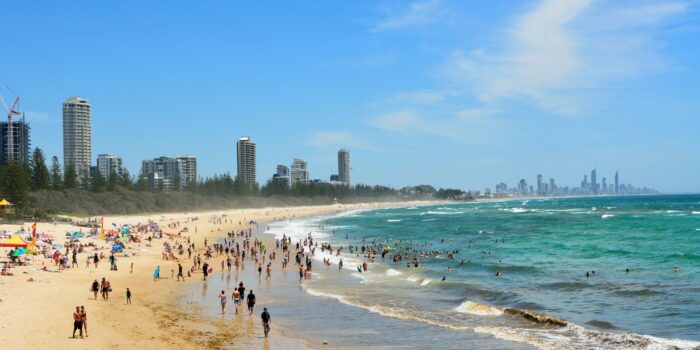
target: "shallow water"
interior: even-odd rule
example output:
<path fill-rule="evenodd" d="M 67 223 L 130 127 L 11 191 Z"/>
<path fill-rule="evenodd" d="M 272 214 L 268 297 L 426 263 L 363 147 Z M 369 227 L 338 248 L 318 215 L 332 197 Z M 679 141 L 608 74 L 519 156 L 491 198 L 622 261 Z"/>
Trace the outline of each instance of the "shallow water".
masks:
<path fill-rule="evenodd" d="M 304 308 L 288 311 L 310 324 L 321 324 L 320 329 L 342 329 L 350 335 L 339 338 L 341 345 L 377 346 L 378 337 L 400 347 L 459 347 L 460 341 L 484 348 L 511 348 L 519 344 L 548 348 L 690 348 L 700 345 L 700 205 L 700 195 L 663 196 L 573 198 L 448 205 L 355 212 L 327 219 L 308 219 L 270 225 L 270 233 L 301 238 L 311 234 L 314 239 L 344 246 L 345 269 L 323 268 L 319 261 L 313 265 L 320 279 L 305 283 L 297 296 Z M 389 257 L 383 262 L 379 257 L 366 274 L 354 270 L 363 258 L 347 252 L 347 245 L 360 245 L 384 242 L 393 248 L 389 255 L 399 251 L 413 257 L 414 251 L 456 251 L 452 260 L 444 255 L 421 259 L 421 267 L 406 269 L 405 262 L 393 263 Z M 516 310 L 528 310 L 566 320 L 566 327 L 532 322 Z M 309 330 L 289 322 L 292 331 L 310 337 Z M 328 312 L 327 317 L 308 316 Z M 318 249 L 315 259 L 323 256 Z M 371 336 L 379 328 L 381 333 Z"/>

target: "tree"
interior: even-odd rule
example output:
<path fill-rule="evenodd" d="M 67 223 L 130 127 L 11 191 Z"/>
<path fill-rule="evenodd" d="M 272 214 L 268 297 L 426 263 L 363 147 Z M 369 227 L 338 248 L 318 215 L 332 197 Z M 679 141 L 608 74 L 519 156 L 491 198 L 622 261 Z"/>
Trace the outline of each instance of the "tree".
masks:
<path fill-rule="evenodd" d="M 106 185 L 106 181 L 102 174 L 101 174 L 99 170 L 97 170 L 91 180 L 91 191 L 94 192 L 100 192 L 104 191 Z"/>
<path fill-rule="evenodd" d="M 116 171 L 115 169 L 112 169 L 109 175 L 109 178 L 107 184 L 107 190 L 110 191 L 115 191 L 115 190 L 119 184 L 120 180 L 120 176 L 119 175 Z"/>
<path fill-rule="evenodd" d="M 123 187 L 128 189 L 132 187 L 134 184 L 134 182 L 131 176 L 126 168 L 122 167 L 122 168 L 119 174 L 119 185 Z"/>
<path fill-rule="evenodd" d="M 50 184 L 50 176 L 49 171 L 46 165 L 45 157 L 42 150 L 37 147 L 32 154 L 32 158 L 30 164 L 31 181 L 30 185 L 32 190 L 39 190 L 48 189 Z"/>
<path fill-rule="evenodd" d="M 181 189 L 181 179 L 180 175 L 176 174 L 173 179 L 173 191 L 180 191 Z"/>
<path fill-rule="evenodd" d="M 63 180 L 61 176 L 61 172 L 62 172 L 60 164 L 57 156 L 52 156 L 52 163 L 50 172 L 51 188 L 54 190 L 61 190 L 63 187 Z"/>
<path fill-rule="evenodd" d="M 28 193 L 30 188 L 29 181 L 29 175 L 25 166 L 12 162 L 8 164 L 0 167 L 0 190 L 2 196 L 21 209 L 28 205 Z"/>
<path fill-rule="evenodd" d="M 77 173 L 74 164 L 70 163 L 66 165 L 64 173 L 64 187 L 67 189 L 76 189 L 78 186 Z"/>

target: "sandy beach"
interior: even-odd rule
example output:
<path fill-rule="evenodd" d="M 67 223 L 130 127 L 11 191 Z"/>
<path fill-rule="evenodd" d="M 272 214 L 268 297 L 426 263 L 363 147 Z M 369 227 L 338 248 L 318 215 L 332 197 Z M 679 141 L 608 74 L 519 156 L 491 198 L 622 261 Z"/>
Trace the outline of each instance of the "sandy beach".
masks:
<path fill-rule="evenodd" d="M 229 232 L 252 229 L 247 223 L 253 221 L 261 226 L 266 222 L 311 216 L 328 215 L 345 211 L 420 204 L 405 202 L 400 203 L 365 204 L 228 210 L 206 212 L 104 217 L 104 226 L 145 224 L 150 220 L 157 223 L 164 233 L 176 233 L 187 227 L 187 232 L 172 236 L 164 235 L 162 239 L 127 244 L 124 254 L 116 254 L 118 271 L 113 271 L 105 258 L 97 269 L 92 265 L 86 268 L 86 259 L 97 252 L 109 256 L 112 244 L 96 238 L 84 238 L 79 241 L 83 244 L 95 243 L 97 249 L 89 247 L 77 255 L 79 267 L 60 270 L 52 260 L 39 256 L 28 256 L 29 266 L 14 266 L 11 270 L 14 276 L 0 276 L 0 342 L 6 348 L 117 349 L 135 346 L 159 349 L 176 347 L 191 348 L 237 348 L 261 347 L 266 348 L 304 348 L 303 342 L 282 337 L 279 328 L 273 327 L 269 340 L 263 340 L 259 317 L 266 300 L 259 299 L 255 317 L 245 324 L 225 323 L 196 306 L 181 302 L 189 284 L 202 284 L 202 272 L 196 272 L 184 282 L 175 282 L 178 260 L 163 260 L 164 242 L 172 244 L 184 243 L 188 237 L 197 249 L 193 256 L 204 253 L 205 238 L 210 246 Z M 54 237 L 54 243 L 65 243 L 65 233 L 88 229 L 67 224 L 37 223 L 37 234 L 45 233 Z M 72 338 L 72 313 L 76 306 L 85 306 L 87 312 L 88 338 Z M 92 282 L 104 278 L 110 281 L 113 291 L 106 302 L 100 295 L 96 301 L 89 289 Z M 30 230 L 31 222 L 24 225 L 2 225 L 2 229 L 12 233 L 21 228 Z M 215 256 L 208 260 L 215 273 L 221 271 L 220 262 L 224 258 Z M 175 254 L 186 270 L 193 264 L 186 251 L 182 256 Z M 261 230 L 257 230 L 256 238 L 265 240 L 267 247 L 274 247 L 274 238 L 260 235 Z M 161 269 L 160 280 L 153 282 L 153 272 L 158 265 Z M 131 290 L 133 304 L 126 305 L 126 287 Z M 2 261 L 6 260 L 8 248 L 2 248 Z M 254 272 L 253 262 L 249 262 L 249 271 Z M 278 263 L 273 263 L 273 271 L 280 268 Z M 179 222 L 179 227 L 167 227 Z"/>

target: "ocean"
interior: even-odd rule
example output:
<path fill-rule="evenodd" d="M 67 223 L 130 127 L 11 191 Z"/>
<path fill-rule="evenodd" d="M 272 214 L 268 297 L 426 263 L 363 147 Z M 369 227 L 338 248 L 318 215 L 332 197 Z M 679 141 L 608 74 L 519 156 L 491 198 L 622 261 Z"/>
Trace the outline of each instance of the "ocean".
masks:
<path fill-rule="evenodd" d="M 352 348 L 445 348 L 642 349 L 694 348 L 700 345 L 700 195 L 658 195 L 644 196 L 533 199 L 427 206 L 352 212 L 333 217 L 301 219 L 271 224 L 266 231 L 279 237 L 285 234 L 296 239 L 312 236 L 315 242 L 329 242 L 344 249 L 340 257 L 316 249 L 313 279 L 297 286 L 298 294 L 281 294 L 276 310 L 293 336 L 305 339 L 332 339 L 333 346 Z M 384 260 L 378 253 L 366 272 L 357 272 L 363 260 L 362 245 L 380 249 L 390 247 Z M 324 257 L 331 258 L 334 266 L 325 268 L 321 262 Z M 421 254 L 419 268 L 413 267 L 413 256 Z M 409 258 L 394 263 L 394 254 Z M 336 264 L 342 257 L 345 269 L 339 270 Z M 358 247 L 351 255 L 348 246 Z"/>

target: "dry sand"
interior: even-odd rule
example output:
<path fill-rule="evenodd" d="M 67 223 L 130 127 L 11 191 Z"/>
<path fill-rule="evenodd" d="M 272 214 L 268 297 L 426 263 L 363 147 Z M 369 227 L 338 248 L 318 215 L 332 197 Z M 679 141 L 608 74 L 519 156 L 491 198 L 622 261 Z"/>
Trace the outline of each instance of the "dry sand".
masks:
<path fill-rule="evenodd" d="M 91 248 L 77 256 L 80 267 L 59 272 L 50 260 L 35 255 L 32 265 L 12 268 L 14 276 L 0 276 L 0 344 L 6 349 L 48 348 L 53 349 L 124 349 L 136 346 L 140 348 L 161 349 L 177 347 L 187 349 L 200 349 L 235 348 L 298 348 L 304 345 L 300 341 L 282 337 L 279 331 L 274 327 L 269 341 L 260 339 L 261 328 L 258 321 L 240 327 L 222 322 L 211 315 L 204 315 L 194 307 L 181 305 L 185 283 L 201 283 L 201 273 L 194 274 L 184 283 L 171 279 L 171 269 L 177 271 L 177 261 L 162 261 L 163 242 L 168 240 L 165 235 L 162 240 L 153 240 L 153 245 L 131 243 L 125 252 L 131 256 L 118 258 L 119 271 L 111 271 L 106 260 L 101 261 L 99 269 L 85 267 L 86 258 L 95 253 Z M 295 217 L 326 215 L 343 211 L 419 204 L 420 203 L 400 203 L 364 204 L 229 210 L 205 212 L 104 217 L 104 225 L 146 223 L 149 219 L 158 222 L 164 232 L 175 232 L 186 226 L 189 230 L 180 240 L 188 234 L 199 249 L 206 237 L 211 245 L 219 237 L 226 237 L 226 232 L 249 228 L 243 223 L 252 220 L 260 223 Z M 84 339 L 71 339 L 73 309 L 83 304 L 87 311 L 88 337 Z M 111 283 L 113 291 L 108 301 L 94 300 L 89 288 L 92 281 L 106 277 Z M 38 223 L 37 232 L 47 232 L 55 236 L 55 242 L 63 243 L 65 231 L 79 228 L 64 224 Z M 98 239 L 83 239 L 83 244 L 92 241 L 104 248 L 105 255 L 109 255 L 108 245 Z M 210 222 L 210 217 L 226 215 L 228 222 L 220 225 Z M 152 281 L 153 271 L 157 265 L 161 265 L 161 281 Z M 125 291 L 128 286 L 132 292 L 133 305 L 126 305 Z M 185 270 L 192 264 L 185 254 L 180 259 Z M 180 229 L 168 229 L 166 224 L 181 221 Z M 16 231 L 20 226 L 2 225 L 3 230 Z M 218 260 L 212 260 L 210 264 L 219 272 Z M 0 248 L 3 261 L 9 249 Z M 43 261 L 51 272 L 40 270 Z M 198 221 L 186 222 L 191 217 L 199 217 Z M 130 274 L 130 263 L 135 267 Z"/>

